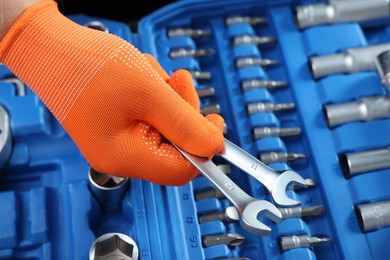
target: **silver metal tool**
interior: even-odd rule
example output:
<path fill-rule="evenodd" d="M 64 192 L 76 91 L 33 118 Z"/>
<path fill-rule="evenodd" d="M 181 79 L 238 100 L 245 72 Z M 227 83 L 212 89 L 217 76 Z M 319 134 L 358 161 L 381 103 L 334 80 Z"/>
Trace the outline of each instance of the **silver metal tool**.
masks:
<path fill-rule="evenodd" d="M 304 207 L 283 208 L 279 208 L 280 212 L 282 213 L 282 217 L 283 219 L 294 218 L 301 218 L 308 217 L 319 216 L 323 214 L 323 206 L 321 205 L 318 206 Z"/>
<path fill-rule="evenodd" d="M 198 219 L 200 224 L 208 222 L 217 221 L 222 221 L 226 223 L 230 223 L 234 222 L 239 221 L 239 214 L 237 210 L 234 206 L 229 206 L 223 210 L 200 215 L 199 214 Z"/>
<path fill-rule="evenodd" d="M 200 88 L 197 88 L 196 90 L 199 97 L 199 98 L 203 98 L 212 97 L 215 95 L 215 88 L 213 87 L 204 87 Z"/>
<path fill-rule="evenodd" d="M 228 246 L 236 246 L 240 245 L 245 241 L 245 237 L 239 234 L 221 234 L 217 235 L 209 235 L 204 237 L 203 240 L 203 246 L 208 247 L 216 245 L 224 244 Z"/>
<path fill-rule="evenodd" d="M 217 166 L 222 172 L 226 174 L 230 174 L 231 173 L 231 169 L 230 164 L 218 164 Z M 203 175 L 202 174 L 198 174 L 197 178 L 198 177 L 203 177 Z"/>
<path fill-rule="evenodd" d="M 279 112 L 289 110 L 291 110 L 295 108 L 295 104 L 293 103 L 279 103 L 261 102 L 253 102 L 255 103 L 251 103 L 247 104 L 247 111 L 249 115 L 252 115 L 257 113 L 268 112 Z"/>
<path fill-rule="evenodd" d="M 200 200 L 212 198 L 222 199 L 226 198 L 224 194 L 224 193 L 217 189 L 208 189 L 210 190 L 206 190 L 200 191 L 195 193 L 195 200 Z"/>
<path fill-rule="evenodd" d="M 24 83 L 18 78 L 6 78 L 4 79 L 0 79 L 0 82 L 9 83 L 14 84 L 16 88 L 16 95 L 19 96 L 25 96 L 26 94 L 26 87 Z"/>
<path fill-rule="evenodd" d="M 369 150 L 365 151 L 353 152 L 341 154 L 339 156 L 340 163 L 346 178 L 350 178 L 356 175 L 364 173 L 383 169 L 390 168 L 390 148 L 388 147 L 386 148 Z"/>
<path fill-rule="evenodd" d="M 291 162 L 300 159 L 306 158 L 306 155 L 302 153 L 281 152 L 265 152 L 260 154 L 259 159 L 265 164 L 267 164 L 279 162 Z"/>
<path fill-rule="evenodd" d="M 251 57 L 244 57 L 242 58 L 238 58 L 236 61 L 236 66 L 238 69 L 243 68 L 250 66 L 258 66 L 265 67 L 277 64 L 280 62 L 277 60 L 267 59 L 263 58 Z"/>
<path fill-rule="evenodd" d="M 326 238 L 312 237 L 306 235 L 302 235 L 296 236 L 298 235 L 294 235 L 292 236 L 284 236 L 280 237 L 278 242 L 279 242 L 280 251 L 282 252 L 286 251 L 290 249 L 301 248 L 307 248 L 319 245 L 321 243 L 330 242 L 331 240 L 332 239 L 325 237 Z"/>
<path fill-rule="evenodd" d="M 206 105 L 200 108 L 200 113 L 205 116 L 209 114 L 220 114 L 221 112 L 221 108 L 219 104 L 217 103 L 213 104 Z"/>
<path fill-rule="evenodd" d="M 226 122 L 224 122 L 223 130 L 223 134 L 226 135 L 228 132 L 228 128 Z"/>
<path fill-rule="evenodd" d="M 362 232 L 365 233 L 377 230 L 386 227 L 390 226 L 390 200 L 386 200 L 382 201 L 365 203 L 355 206 L 355 210 L 358 221 Z"/>
<path fill-rule="evenodd" d="M 196 49 L 178 48 L 180 49 L 171 50 L 169 54 L 171 59 L 176 59 L 189 57 L 198 58 L 206 57 L 211 56 L 215 54 L 215 51 L 212 49 Z"/>
<path fill-rule="evenodd" d="M 282 206 L 295 206 L 300 205 L 299 201 L 292 199 L 287 195 L 286 190 L 291 184 L 301 185 L 303 187 L 307 187 L 304 179 L 297 173 L 291 170 L 283 171 L 277 171 L 269 167 L 254 157 L 253 156 L 230 141 L 225 138 L 224 145 L 224 150 L 216 155 L 232 163 L 242 170 L 250 175 L 264 185 L 270 193 L 275 203 Z"/>
<path fill-rule="evenodd" d="M 377 70 L 379 75 L 380 75 L 382 84 L 384 84 L 386 87 L 388 95 L 390 95 L 390 50 L 387 50 L 381 53 L 377 56 L 375 61 Z"/>
<path fill-rule="evenodd" d="M 389 0 L 354 0 L 353 2 L 349 1 L 332 1 L 328 4 L 322 3 L 309 4 L 298 6 L 296 9 L 296 19 L 298 27 L 301 29 L 324 24 L 333 24 L 345 22 L 362 22 L 388 17 L 390 13 L 389 4 Z"/>
<path fill-rule="evenodd" d="M 337 74 L 344 73 L 346 74 L 363 71 L 373 71 L 377 70 L 375 62 L 376 57 L 382 52 L 390 49 L 390 43 L 384 43 L 386 44 L 381 44 L 364 47 L 350 48 L 343 51 L 343 52 L 334 54 L 317 56 L 310 58 L 309 63 L 312 74 L 315 79 L 319 79 L 325 76 L 333 74 Z"/>
<path fill-rule="evenodd" d="M 229 164 L 218 164 L 217 166 L 220 170 L 226 174 L 230 174 L 231 172 L 231 168 Z"/>
<path fill-rule="evenodd" d="M 100 173 L 96 171 L 92 168 L 90 168 L 88 176 L 89 180 L 89 185 L 90 189 L 94 196 L 100 204 L 105 211 L 112 212 L 116 211 L 120 209 L 123 197 L 129 186 L 129 179 L 124 177 L 117 176 L 109 174 Z"/>
<path fill-rule="evenodd" d="M 254 127 L 252 133 L 253 131 L 253 135 L 254 139 L 258 139 L 266 137 L 286 137 L 300 135 L 301 133 L 301 129 L 297 127 L 282 128 L 274 127 Z"/>
<path fill-rule="evenodd" d="M 283 88 L 287 86 L 287 82 L 283 81 L 264 80 L 256 79 L 252 79 L 248 80 L 245 80 L 241 82 L 241 88 L 244 92 L 245 91 L 256 89 L 271 89 L 269 90 Z"/>
<path fill-rule="evenodd" d="M 323 109 L 327 124 L 331 128 L 333 128 L 343 124 L 359 121 L 364 122 L 370 121 L 378 119 L 389 118 L 390 116 L 390 102 L 388 96 L 373 96 L 371 97 L 367 97 L 361 98 L 355 101 L 342 103 L 338 104 L 332 104 L 326 105 Z"/>
<path fill-rule="evenodd" d="M 182 37 L 184 36 L 194 38 L 198 38 L 203 36 L 207 36 L 211 34 L 211 32 L 210 30 L 200 29 L 182 28 L 172 28 L 167 31 L 168 38 Z"/>
<path fill-rule="evenodd" d="M 7 163 L 11 155 L 13 147 L 12 132 L 11 133 L 10 119 L 9 115 L 6 109 L 1 105 L 0 106 L 0 169 L 2 169 Z"/>
<path fill-rule="evenodd" d="M 260 214 L 261 215 L 277 223 L 281 222 L 281 213 L 273 204 L 265 200 L 259 200 L 252 197 L 245 192 L 226 175 L 221 172 L 217 166 L 209 159 L 192 155 L 176 147 L 183 155 L 186 158 L 213 184 L 217 188 L 222 192 L 237 209 L 240 215 L 239 221 L 242 228 L 250 232 L 263 236 L 271 234 L 271 228 L 258 220 Z"/>
<path fill-rule="evenodd" d="M 303 187 L 308 187 L 304 180 L 298 173 L 291 171 L 275 171 L 245 151 L 228 140 L 226 138 L 224 142 L 225 145 L 223 151 L 215 155 L 221 157 L 235 165 L 242 170 L 250 175 L 264 185 L 271 194 L 275 203 L 276 203 L 282 206 L 293 206 L 300 205 L 300 202 L 290 198 L 286 195 L 286 190 L 290 185 L 294 183 Z"/>
<path fill-rule="evenodd" d="M 308 178 L 306 180 L 305 178 L 305 182 L 307 186 L 308 187 L 314 187 L 316 184 L 314 180 L 315 179 Z M 306 188 L 299 185 L 293 184 L 288 187 L 292 190 L 296 190 L 294 191 L 300 190 L 304 188 Z"/>
<path fill-rule="evenodd" d="M 95 240 L 90 249 L 89 254 L 89 260 L 115 260 L 113 259 L 122 260 L 139 260 L 139 251 L 138 247 L 136 243 L 132 238 L 127 235 L 120 233 L 106 233 Z"/>
<path fill-rule="evenodd" d="M 108 33 L 109 31 L 108 27 L 101 22 L 99 21 L 91 21 L 83 25 L 86 27 L 94 29 Z"/>
<path fill-rule="evenodd" d="M 276 43 L 277 42 L 276 38 L 272 37 L 264 36 L 263 37 L 251 35 L 242 35 L 240 36 L 235 36 L 233 39 L 233 45 L 236 46 L 248 44 L 257 45 L 271 45 Z"/>
<path fill-rule="evenodd" d="M 211 80 L 211 73 L 207 71 L 197 71 L 191 70 L 189 71 L 194 79 L 199 80 Z"/>
<path fill-rule="evenodd" d="M 246 23 L 251 25 L 266 24 L 268 23 L 268 21 L 265 17 L 261 17 L 243 16 L 230 16 L 225 19 L 225 22 L 227 26 L 230 26 L 238 24 Z"/>

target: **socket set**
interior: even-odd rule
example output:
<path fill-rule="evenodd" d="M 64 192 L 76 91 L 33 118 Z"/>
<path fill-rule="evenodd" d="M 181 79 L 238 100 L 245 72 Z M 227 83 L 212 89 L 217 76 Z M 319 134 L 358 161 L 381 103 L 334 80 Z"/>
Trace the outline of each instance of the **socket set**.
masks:
<path fill-rule="evenodd" d="M 146 16 L 140 21 L 135 34 L 125 25 L 115 21 L 82 15 L 68 16 L 79 24 L 118 35 L 131 43 L 143 52 L 152 54 L 169 74 L 178 69 L 190 70 L 200 99 L 202 114 L 217 113 L 225 118 L 224 136 L 276 171 L 293 170 L 303 177 L 307 186 L 291 185 L 287 193 L 302 204 L 297 207 L 277 207 L 283 219 L 278 223 L 262 219 L 271 229 L 270 235 L 258 235 L 241 228 L 239 213 L 226 196 L 201 174 L 186 185 L 178 187 L 162 186 L 140 180 L 100 174 L 90 168 L 65 132 L 35 95 L 12 75 L 4 66 L 0 68 L 0 83 L 6 91 L 0 92 L 0 104 L 4 106 L 4 124 L 0 138 L 5 144 L 0 157 L 3 168 L 0 178 L 0 204 L 4 208 L 0 223 L 0 259 L 101 259 L 106 255 L 130 259 L 327 259 L 386 259 L 390 250 L 385 244 L 390 234 L 390 192 L 386 185 L 390 180 L 390 110 L 388 96 L 390 64 L 390 45 L 389 2 L 382 0 L 288 1 L 189 0 L 175 2 Z M 273 202 L 270 191 L 249 175 L 219 157 L 213 159 L 220 170 L 254 198 Z"/>

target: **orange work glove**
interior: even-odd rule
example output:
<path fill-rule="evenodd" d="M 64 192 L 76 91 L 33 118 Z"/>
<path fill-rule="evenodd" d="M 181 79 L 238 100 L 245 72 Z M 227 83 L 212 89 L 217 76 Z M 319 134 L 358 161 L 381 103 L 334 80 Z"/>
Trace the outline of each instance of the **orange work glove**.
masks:
<path fill-rule="evenodd" d="M 141 179 L 164 185 L 184 185 L 199 173 L 170 143 L 174 143 L 189 153 L 210 158 L 223 148 L 223 119 L 217 115 L 212 115 L 207 118 L 199 113 L 199 102 L 190 73 L 184 70 L 179 70 L 169 77 L 154 58 L 143 54 L 128 42 L 114 35 L 81 26 L 67 18 L 59 12 L 56 2 L 52 0 L 45 0 L 29 7 L 11 28 L 0 45 L 0 60 L 40 98 L 75 142 L 91 167 L 100 172 Z"/>

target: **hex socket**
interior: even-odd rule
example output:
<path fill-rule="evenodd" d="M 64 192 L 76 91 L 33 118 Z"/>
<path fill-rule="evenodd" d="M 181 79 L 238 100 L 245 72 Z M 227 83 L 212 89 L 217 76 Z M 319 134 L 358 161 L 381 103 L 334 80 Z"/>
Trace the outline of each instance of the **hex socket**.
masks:
<path fill-rule="evenodd" d="M 358 121 L 365 122 L 377 119 L 386 118 L 390 118 L 390 102 L 388 98 L 384 96 L 375 96 L 373 97 L 366 97 L 355 101 L 342 103 L 338 104 L 334 104 L 326 105 L 323 110 L 328 126 L 331 128 L 347 123 Z"/>
<path fill-rule="evenodd" d="M 137 245 L 135 241 L 130 237 L 124 234 L 120 233 L 106 233 L 97 238 L 92 245 L 89 252 L 89 260 L 108 260 L 112 259 L 130 260 L 137 260 L 139 257 L 139 250 Z"/>
<path fill-rule="evenodd" d="M 313 26 L 325 24 L 332 24 L 349 21 L 352 22 L 360 22 L 387 17 L 389 14 L 389 0 L 354 0 L 353 2 L 349 1 L 330 1 L 330 4 L 317 3 L 298 6 L 295 11 L 295 17 L 298 27 L 301 29 Z"/>
<path fill-rule="evenodd" d="M 390 50 L 386 50 L 378 55 L 376 59 L 376 66 L 379 74 L 381 78 L 381 82 L 385 85 L 387 89 L 387 93 L 390 94 Z"/>
<path fill-rule="evenodd" d="M 339 156 L 339 160 L 345 176 L 346 178 L 350 178 L 356 175 L 368 172 L 388 168 L 390 168 L 390 151 L 388 147 L 384 149 L 380 149 L 350 153 L 340 154 Z"/>
<path fill-rule="evenodd" d="M 371 203 L 366 203 L 355 206 L 355 212 L 362 232 L 365 233 L 377 230 L 386 227 L 390 226 L 390 201 L 386 200 L 388 201 L 383 201 Z"/>
<path fill-rule="evenodd" d="M 368 46 L 364 47 L 350 48 L 340 53 L 326 55 L 316 56 L 310 58 L 309 63 L 311 72 L 314 79 L 319 79 L 328 75 L 346 73 L 346 74 L 355 72 L 364 71 L 375 71 L 376 69 L 375 59 L 382 52 L 390 49 L 390 44 L 386 43 L 382 44 Z"/>
<path fill-rule="evenodd" d="M 129 179 L 127 178 L 108 174 L 100 173 L 96 171 L 91 167 L 88 174 L 89 180 L 89 186 L 92 193 L 99 203 L 101 205 L 102 209 L 108 212 L 114 212 L 120 209 L 122 201 L 124 194 L 128 188 L 129 184 Z"/>

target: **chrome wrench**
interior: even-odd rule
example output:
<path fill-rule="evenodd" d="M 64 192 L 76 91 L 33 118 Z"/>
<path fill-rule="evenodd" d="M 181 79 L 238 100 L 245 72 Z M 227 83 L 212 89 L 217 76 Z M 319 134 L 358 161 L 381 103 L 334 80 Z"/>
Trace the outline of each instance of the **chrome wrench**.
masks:
<path fill-rule="evenodd" d="M 211 161 L 205 158 L 192 155 L 182 150 L 175 145 L 174 145 L 183 155 L 187 159 L 199 170 L 201 174 L 205 177 L 229 199 L 232 204 L 236 207 L 240 215 L 239 221 L 242 228 L 248 231 L 262 236 L 269 235 L 271 231 L 271 228 L 258 220 L 259 215 L 266 217 L 275 222 L 278 223 L 282 220 L 282 215 L 275 205 L 265 200 L 259 200 L 252 197 L 245 192 L 236 184 Z"/>
<path fill-rule="evenodd" d="M 306 188 L 308 186 L 303 178 L 297 173 L 291 170 L 283 171 L 277 171 L 269 167 L 248 153 L 225 138 L 224 142 L 225 146 L 222 152 L 215 154 L 221 157 L 237 166 L 239 168 L 247 173 L 263 184 L 269 191 L 275 203 L 281 206 L 299 206 L 301 202 L 290 198 L 286 192 L 287 189 L 290 185 L 295 184 Z"/>
<path fill-rule="evenodd" d="M 0 170 L 5 166 L 10 158 L 12 152 L 13 146 L 12 134 L 11 133 L 10 118 L 9 114 L 6 109 L 6 108 L 1 105 L 0 106 Z"/>

